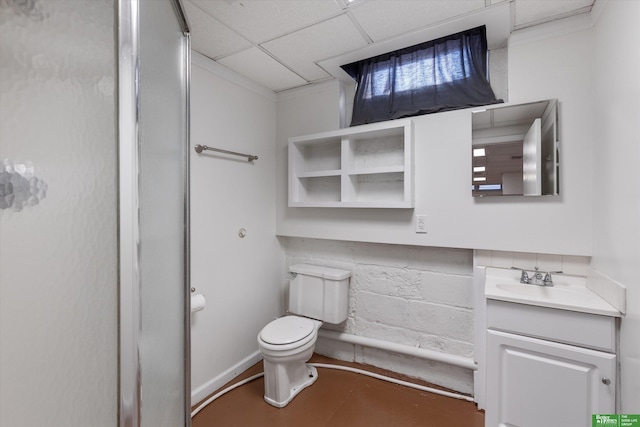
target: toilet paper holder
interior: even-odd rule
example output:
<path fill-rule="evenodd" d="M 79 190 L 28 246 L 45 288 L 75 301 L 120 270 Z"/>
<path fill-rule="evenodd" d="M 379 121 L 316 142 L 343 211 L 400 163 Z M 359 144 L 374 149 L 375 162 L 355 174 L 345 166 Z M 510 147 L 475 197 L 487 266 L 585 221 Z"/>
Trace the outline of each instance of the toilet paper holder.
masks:
<path fill-rule="evenodd" d="M 191 314 L 204 310 L 206 306 L 206 300 L 203 294 L 191 294 L 190 299 L 190 312 Z"/>

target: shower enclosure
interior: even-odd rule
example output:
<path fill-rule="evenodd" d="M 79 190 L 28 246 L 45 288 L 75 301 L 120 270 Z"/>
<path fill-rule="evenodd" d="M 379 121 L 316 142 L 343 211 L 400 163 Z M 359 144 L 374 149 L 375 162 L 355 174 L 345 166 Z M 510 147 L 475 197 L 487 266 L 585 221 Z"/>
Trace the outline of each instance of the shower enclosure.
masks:
<path fill-rule="evenodd" d="M 187 146 L 189 138 L 189 31 L 186 17 L 178 0 L 120 0 L 119 65 L 120 255 L 120 425 L 124 427 L 190 425 L 189 340 L 189 227 L 188 156 Z"/>
<path fill-rule="evenodd" d="M 0 426 L 87 426 L 190 426 L 188 219 L 188 142 L 189 28 L 178 0 L 0 0 Z"/>

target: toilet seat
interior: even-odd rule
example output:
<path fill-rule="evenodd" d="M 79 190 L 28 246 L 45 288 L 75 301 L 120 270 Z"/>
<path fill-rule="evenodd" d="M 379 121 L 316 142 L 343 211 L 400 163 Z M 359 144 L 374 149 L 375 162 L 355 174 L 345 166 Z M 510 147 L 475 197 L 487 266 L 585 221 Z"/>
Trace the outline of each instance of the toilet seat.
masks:
<path fill-rule="evenodd" d="M 295 316 L 287 316 L 274 320 L 264 327 L 260 333 L 259 337 L 262 342 L 274 346 L 284 346 L 288 347 L 292 344 L 302 345 L 311 340 L 315 331 L 315 324 L 311 319 Z"/>

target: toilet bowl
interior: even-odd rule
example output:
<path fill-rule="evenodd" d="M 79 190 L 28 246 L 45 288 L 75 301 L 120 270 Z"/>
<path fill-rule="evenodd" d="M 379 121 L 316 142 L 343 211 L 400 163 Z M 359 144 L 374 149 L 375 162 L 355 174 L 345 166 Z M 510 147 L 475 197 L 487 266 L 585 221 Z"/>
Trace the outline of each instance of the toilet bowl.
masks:
<path fill-rule="evenodd" d="M 316 368 L 306 364 L 312 355 L 317 338 L 317 332 L 322 322 L 298 316 L 286 316 L 273 321 L 263 328 L 258 337 L 258 344 L 263 357 L 265 389 L 264 400 L 273 406 L 281 408 L 285 406 L 301 391 L 315 382 L 317 378 Z"/>
<path fill-rule="evenodd" d="M 336 324 L 347 319 L 348 303 L 348 288 L 351 272 L 327 267 L 303 264 L 297 264 L 290 267 L 292 275 L 289 292 L 289 307 L 290 315 L 272 321 L 263 328 L 257 338 L 259 348 L 263 356 L 265 393 L 264 400 L 273 406 L 280 408 L 284 407 L 301 391 L 315 382 L 318 376 L 315 368 L 306 363 L 312 356 L 317 338 L 317 333 L 323 321 Z"/>

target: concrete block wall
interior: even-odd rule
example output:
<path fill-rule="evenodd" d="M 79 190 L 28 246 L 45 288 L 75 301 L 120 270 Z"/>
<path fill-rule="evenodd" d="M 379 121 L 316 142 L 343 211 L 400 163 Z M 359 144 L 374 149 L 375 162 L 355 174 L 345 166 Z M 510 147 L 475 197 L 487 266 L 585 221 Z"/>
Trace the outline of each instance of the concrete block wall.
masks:
<path fill-rule="evenodd" d="M 348 320 L 338 325 L 324 324 L 324 328 L 406 345 L 419 347 L 469 358 L 474 357 L 473 272 L 473 250 L 440 248 L 298 238 L 280 237 L 285 252 L 287 265 L 306 263 L 346 269 L 352 271 Z M 319 339 L 315 351 L 334 358 L 373 365 L 418 378 L 464 393 L 473 393 L 473 376 L 470 370 L 336 341 Z"/>

